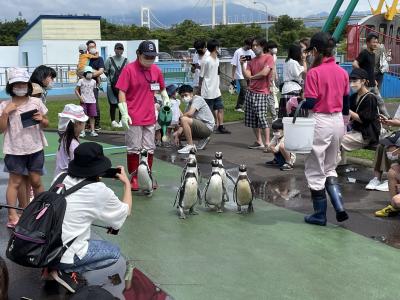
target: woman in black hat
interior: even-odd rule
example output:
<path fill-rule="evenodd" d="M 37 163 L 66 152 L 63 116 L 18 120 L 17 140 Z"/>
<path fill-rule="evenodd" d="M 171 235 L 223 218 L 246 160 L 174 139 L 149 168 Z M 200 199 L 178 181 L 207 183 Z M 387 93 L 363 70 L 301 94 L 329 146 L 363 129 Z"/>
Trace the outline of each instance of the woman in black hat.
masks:
<path fill-rule="evenodd" d="M 99 221 L 116 230 L 121 228 L 127 216 L 131 214 L 132 200 L 130 182 L 122 166 L 118 166 L 121 172 L 115 175 L 124 185 L 124 194 L 121 202 L 114 192 L 101 181 L 101 177 L 111 168 L 111 161 L 104 156 L 102 146 L 93 142 L 88 142 L 79 145 L 74 152 L 74 158 L 68 165 L 68 175 L 62 182 L 67 190 L 85 179 L 92 179 L 93 183 L 87 185 L 66 197 L 67 205 L 62 226 L 62 240 L 64 245 L 74 240 L 63 255 L 57 270 L 51 271 L 50 275 L 58 282 L 71 292 L 75 292 L 83 283 L 82 273 L 107 267 L 117 262 L 120 256 L 119 247 L 107 241 L 90 239 L 91 233 L 91 224 L 95 221 Z"/>

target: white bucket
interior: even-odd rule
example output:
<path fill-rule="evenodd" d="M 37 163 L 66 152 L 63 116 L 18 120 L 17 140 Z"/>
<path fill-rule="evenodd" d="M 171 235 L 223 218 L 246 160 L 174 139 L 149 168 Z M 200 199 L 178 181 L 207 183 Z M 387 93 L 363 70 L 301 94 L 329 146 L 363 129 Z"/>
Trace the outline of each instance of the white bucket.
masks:
<path fill-rule="evenodd" d="M 312 149 L 314 136 L 314 130 L 316 121 L 312 118 L 297 117 L 293 125 L 293 117 L 284 117 L 282 121 L 284 129 L 284 145 L 286 150 L 291 152 L 298 153 L 310 153 Z"/>

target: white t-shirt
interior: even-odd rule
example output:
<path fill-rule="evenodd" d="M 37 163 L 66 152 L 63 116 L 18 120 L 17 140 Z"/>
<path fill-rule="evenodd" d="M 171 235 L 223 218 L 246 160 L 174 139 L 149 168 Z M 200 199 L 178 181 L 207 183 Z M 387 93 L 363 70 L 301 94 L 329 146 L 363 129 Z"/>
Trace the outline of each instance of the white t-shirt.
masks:
<path fill-rule="evenodd" d="M 198 68 L 195 69 L 195 71 L 192 84 L 193 87 L 198 87 L 199 85 L 199 81 L 201 69 L 202 62 L 204 58 L 210 55 L 210 53 L 207 49 L 205 53 L 200 59 L 198 53 L 195 53 L 193 57 L 192 63 L 196 65 L 198 64 L 200 67 L 200 69 Z"/>
<path fill-rule="evenodd" d="M 78 80 L 77 86 L 80 87 L 80 92 L 83 99 L 85 103 L 96 103 L 96 101 L 94 93 L 94 89 L 96 86 L 96 82 L 94 79 L 88 80 L 86 78 L 82 78 Z"/>
<path fill-rule="evenodd" d="M 303 79 L 301 75 L 304 71 L 304 67 L 299 64 L 299 62 L 292 59 L 289 59 L 288 61 L 284 63 L 283 68 L 283 78 L 284 84 L 282 90 L 282 94 L 286 94 L 295 91 L 299 91 L 303 88 L 298 84 L 303 82 Z"/>
<path fill-rule="evenodd" d="M 400 120 L 400 104 L 397 109 L 393 118 L 394 119 Z"/>
<path fill-rule="evenodd" d="M 200 77 L 203 78 L 201 90 L 201 96 L 205 99 L 213 99 L 217 98 L 221 96 L 221 92 L 219 87 L 220 85 L 220 78 L 218 74 L 219 63 L 219 59 L 208 56 L 204 58 L 201 67 Z"/>
<path fill-rule="evenodd" d="M 64 254 L 61 259 L 61 263 L 70 264 L 74 263 L 74 255 L 76 255 L 81 259 L 86 255 L 88 248 L 88 242 L 91 232 L 91 224 L 97 220 L 114 229 L 120 229 L 128 215 L 129 206 L 119 200 L 115 193 L 102 182 L 95 182 L 87 185 L 70 195 L 66 197 L 67 204 L 64 218 L 62 226 L 62 240 L 65 245 L 76 237 L 75 241 L 71 245 Z M 82 178 L 75 178 L 68 176 L 62 181 L 65 185 L 66 189 L 70 188 L 83 180 Z"/>
<path fill-rule="evenodd" d="M 59 174 L 68 170 L 68 166 L 70 161 L 73 160 L 74 156 L 74 150 L 79 146 L 79 142 L 75 139 L 72 139 L 70 145 L 68 153 L 65 150 L 65 139 L 62 139 L 58 150 L 56 156 L 56 167 L 54 177 L 58 177 Z"/>
<path fill-rule="evenodd" d="M 236 66 L 236 69 L 234 79 L 244 79 L 244 77 L 242 73 L 242 70 L 240 62 L 240 57 L 246 55 L 251 55 L 252 58 L 256 57 L 255 56 L 254 52 L 250 49 L 245 51 L 243 48 L 240 48 L 236 50 L 233 57 L 231 61 L 231 65 Z M 247 66 L 247 62 L 244 63 L 244 67 L 246 70 Z"/>

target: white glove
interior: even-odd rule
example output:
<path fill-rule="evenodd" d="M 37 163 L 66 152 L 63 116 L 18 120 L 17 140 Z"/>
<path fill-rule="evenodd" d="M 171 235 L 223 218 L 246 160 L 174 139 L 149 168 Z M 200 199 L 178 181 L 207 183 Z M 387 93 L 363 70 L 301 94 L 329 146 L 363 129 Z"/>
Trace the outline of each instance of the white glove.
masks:
<path fill-rule="evenodd" d="M 167 93 L 165 89 L 161 92 L 161 96 L 163 100 L 163 104 L 164 106 L 168 106 L 171 107 L 171 102 Z"/>
<path fill-rule="evenodd" d="M 120 102 L 118 105 L 119 110 L 121 114 L 121 121 L 123 126 L 127 129 L 129 129 L 129 125 L 132 125 L 132 120 L 128 113 L 127 103 L 125 102 Z"/>

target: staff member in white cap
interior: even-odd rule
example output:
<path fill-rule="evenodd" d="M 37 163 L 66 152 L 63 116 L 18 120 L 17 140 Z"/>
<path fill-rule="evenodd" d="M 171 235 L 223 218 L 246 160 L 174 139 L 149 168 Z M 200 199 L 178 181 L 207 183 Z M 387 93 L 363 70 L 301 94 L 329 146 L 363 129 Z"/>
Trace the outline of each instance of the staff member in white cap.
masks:
<path fill-rule="evenodd" d="M 127 129 L 125 139 L 127 150 L 127 158 L 128 172 L 132 175 L 131 180 L 131 189 L 136 192 L 139 188 L 137 178 L 137 171 L 139 164 L 139 155 L 142 148 L 148 150 L 148 164 L 151 171 L 153 160 L 153 155 L 155 148 L 155 122 L 156 124 L 154 101 L 154 96 L 156 92 L 160 92 L 163 100 L 163 105 L 171 106 L 170 101 L 166 90 L 163 76 L 159 67 L 154 64 L 155 59 L 158 54 L 154 43 L 150 41 L 143 41 L 139 46 L 136 53 L 138 58 L 133 62 L 124 67 L 119 78 L 116 86 L 119 90 L 119 108 L 122 115 L 122 124 Z"/>
<path fill-rule="evenodd" d="M 328 33 L 322 32 L 318 32 L 311 39 L 309 48 L 307 50 L 311 52 L 314 58 L 313 64 L 306 77 L 304 94 L 306 101 L 304 108 L 312 109 L 312 116 L 316 122 L 314 133 L 314 138 L 312 150 L 306 159 L 305 164 L 305 174 L 311 193 L 314 210 L 314 214 L 305 217 L 305 222 L 317 225 L 325 226 L 327 221 L 326 217 L 327 201 L 326 191 L 329 195 L 331 201 L 336 211 L 336 218 L 339 223 L 349 218 L 343 207 L 342 198 L 336 179 L 337 177 L 336 168 L 339 162 L 340 158 L 339 154 L 341 141 L 344 134 L 344 117 L 348 122 L 349 114 L 349 76 L 346 71 L 336 64 L 333 52 L 336 42 Z"/>
<path fill-rule="evenodd" d="M 69 162 L 74 159 L 74 150 L 80 145 L 79 136 L 82 130 L 84 130 L 85 124 L 89 117 L 84 113 L 83 107 L 73 104 L 66 104 L 62 112 L 58 114 L 59 118 L 58 129 L 60 137 L 59 142 L 59 147 L 56 156 L 56 161 L 55 178 L 61 173 L 67 171 Z"/>

